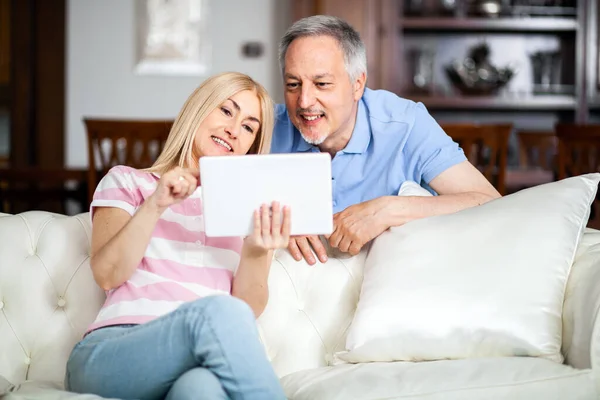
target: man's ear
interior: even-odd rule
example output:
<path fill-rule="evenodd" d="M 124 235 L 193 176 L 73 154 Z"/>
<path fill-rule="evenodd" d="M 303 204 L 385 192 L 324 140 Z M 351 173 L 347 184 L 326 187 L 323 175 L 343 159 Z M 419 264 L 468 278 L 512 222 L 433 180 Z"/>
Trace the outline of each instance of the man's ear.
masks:
<path fill-rule="evenodd" d="M 366 73 L 363 72 L 357 77 L 353 83 L 354 85 L 354 97 L 355 101 L 358 101 L 362 96 L 363 95 L 366 84 L 367 76 L 366 78 Z"/>

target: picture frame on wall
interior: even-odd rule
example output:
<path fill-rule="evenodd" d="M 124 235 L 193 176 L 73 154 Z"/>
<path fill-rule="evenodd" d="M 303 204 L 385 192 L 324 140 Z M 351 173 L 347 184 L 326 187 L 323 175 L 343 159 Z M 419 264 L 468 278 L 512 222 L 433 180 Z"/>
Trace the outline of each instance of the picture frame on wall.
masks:
<path fill-rule="evenodd" d="M 211 57 L 211 40 L 209 30 L 209 0 L 136 0 L 135 13 L 136 58 L 134 72 L 139 75 L 188 76 L 199 76 L 206 75 L 210 69 Z"/>

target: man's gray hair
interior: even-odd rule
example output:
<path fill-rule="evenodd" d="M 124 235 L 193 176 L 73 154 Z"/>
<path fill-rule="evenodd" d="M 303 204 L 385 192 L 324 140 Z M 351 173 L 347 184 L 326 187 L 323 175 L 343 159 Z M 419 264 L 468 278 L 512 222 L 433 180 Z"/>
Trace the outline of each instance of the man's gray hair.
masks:
<path fill-rule="evenodd" d="M 304 18 L 294 23 L 287 31 L 280 41 L 279 50 L 279 62 L 283 74 L 285 70 L 285 56 L 290 45 L 295 39 L 310 36 L 329 36 L 337 40 L 344 54 L 345 66 L 351 80 L 354 81 L 362 73 L 367 74 L 367 59 L 365 46 L 361 39 L 359 34 L 350 24 L 339 18 L 331 16 L 319 15 Z"/>

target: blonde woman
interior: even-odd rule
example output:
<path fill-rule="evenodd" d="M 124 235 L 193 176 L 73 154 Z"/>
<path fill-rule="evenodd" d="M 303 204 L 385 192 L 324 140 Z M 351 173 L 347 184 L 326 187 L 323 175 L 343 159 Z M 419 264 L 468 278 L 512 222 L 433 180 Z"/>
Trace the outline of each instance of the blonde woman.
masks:
<path fill-rule="evenodd" d="M 112 168 L 98 185 L 91 206 L 93 224 L 91 266 L 95 280 L 107 293 L 106 301 L 84 338 L 73 349 L 67 367 L 65 385 L 68 390 L 120 399 L 276 399 L 285 398 L 277 378 L 259 341 L 255 320 L 262 312 L 268 300 L 267 280 L 272 250 L 287 247 L 290 230 L 290 210 L 284 207 L 282 219 L 280 204 L 272 203 L 272 218 L 266 204 L 254 213 L 254 233 L 246 238 L 207 238 L 203 231 L 198 161 L 201 156 L 226 156 L 269 152 L 273 122 L 273 105 L 265 89 L 245 74 L 225 73 L 209 78 L 191 94 L 177 117 L 161 155 L 150 169 L 142 171 L 123 166 Z"/>

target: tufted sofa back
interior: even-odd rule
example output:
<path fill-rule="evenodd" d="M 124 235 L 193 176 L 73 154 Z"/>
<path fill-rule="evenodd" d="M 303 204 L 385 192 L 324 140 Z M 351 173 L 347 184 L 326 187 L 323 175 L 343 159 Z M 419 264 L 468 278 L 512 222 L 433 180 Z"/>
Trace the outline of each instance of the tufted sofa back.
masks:
<path fill-rule="evenodd" d="M 333 365 L 333 353 L 344 350 L 347 333 L 353 318 L 358 301 L 363 277 L 363 265 L 369 248 L 365 248 L 356 257 L 343 255 L 328 248 L 329 260 L 324 264 L 310 266 L 304 262 L 296 262 L 286 250 L 277 252 L 269 276 L 269 301 L 267 307 L 258 322 L 262 340 L 276 373 L 281 377 L 296 371 Z"/>
<path fill-rule="evenodd" d="M 94 282 L 89 265 L 91 226 L 88 213 L 72 217 L 36 211 L 15 215 L 0 214 L 0 375 L 15 384 L 28 380 L 63 381 L 66 362 L 71 350 L 95 317 L 105 298 L 104 293 Z M 276 254 L 269 279 L 270 301 L 258 324 L 263 343 L 279 377 L 298 370 L 329 365 L 334 352 L 342 349 L 358 298 L 362 277 L 362 267 L 367 251 L 351 258 L 338 255 L 325 264 L 311 267 L 293 260 L 286 250 Z"/>
<path fill-rule="evenodd" d="M 89 324 L 95 317 L 104 300 L 104 292 L 94 283 L 89 264 L 91 225 L 87 214 L 71 217 L 35 211 L 16 215 L 0 214 L 0 375 L 15 384 L 28 380 L 62 381 L 67 359 L 71 350 Z"/>

